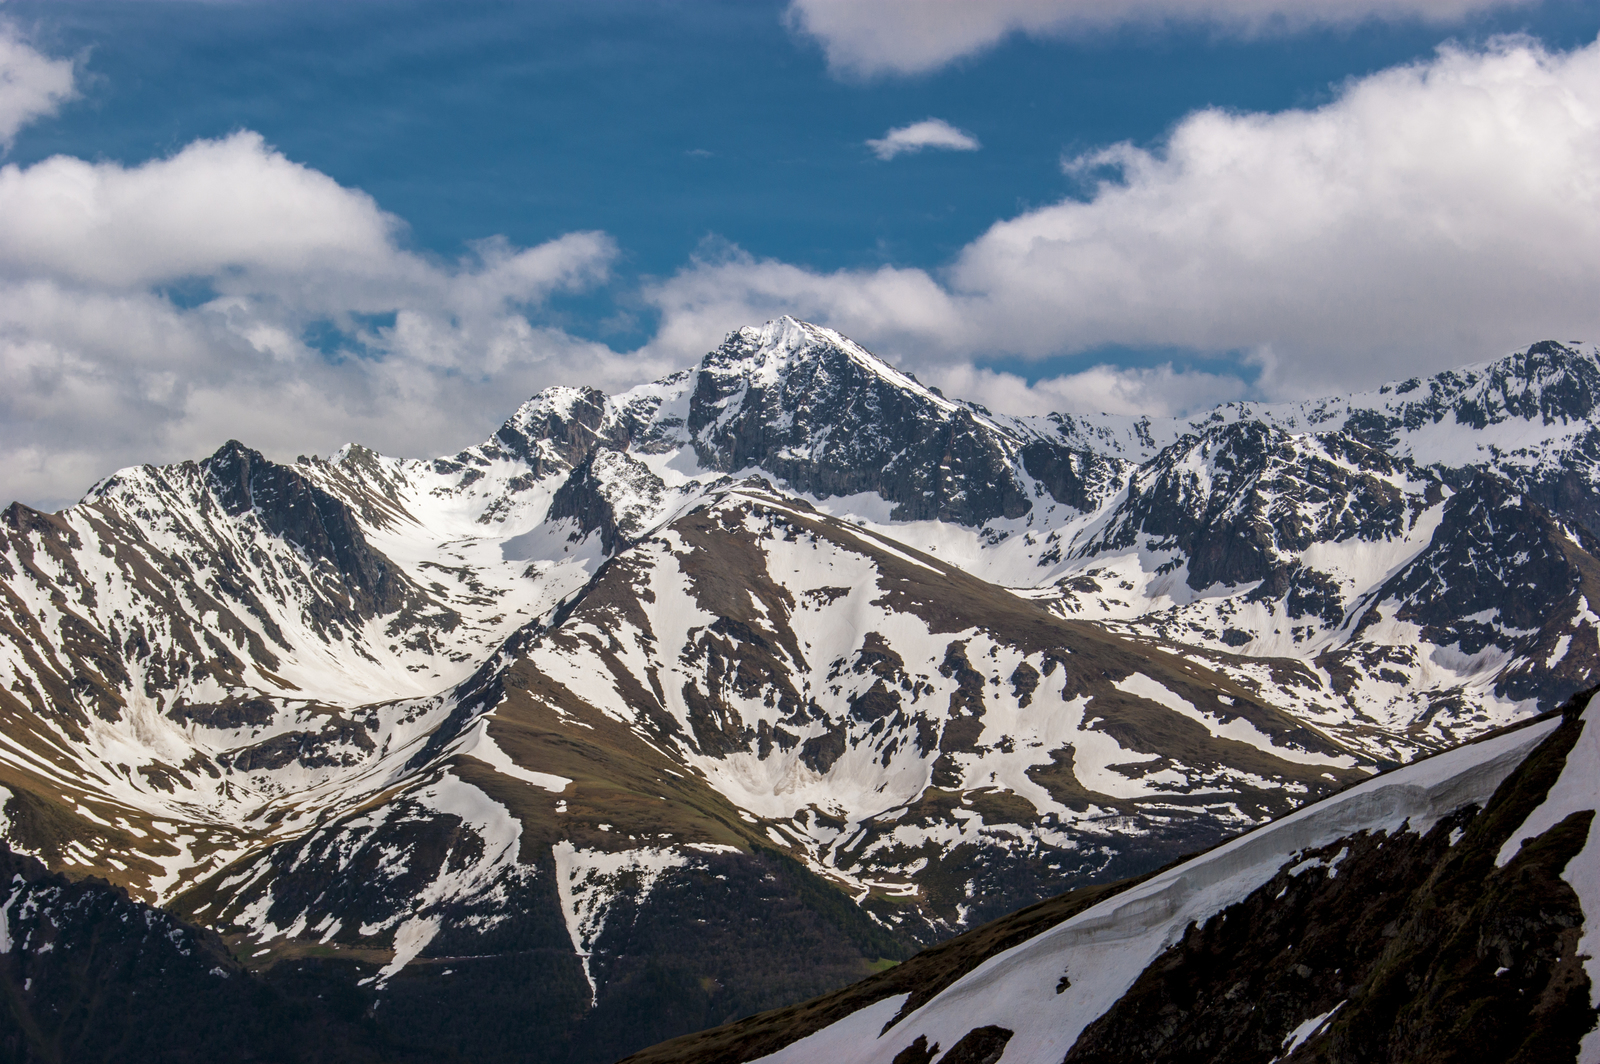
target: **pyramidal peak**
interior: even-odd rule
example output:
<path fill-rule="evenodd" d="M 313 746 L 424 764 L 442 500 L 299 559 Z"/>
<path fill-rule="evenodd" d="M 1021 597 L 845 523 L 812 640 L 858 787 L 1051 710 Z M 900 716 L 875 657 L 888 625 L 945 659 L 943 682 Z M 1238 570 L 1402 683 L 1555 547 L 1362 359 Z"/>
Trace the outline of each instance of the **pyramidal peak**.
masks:
<path fill-rule="evenodd" d="M 898 388 L 908 390 L 949 413 L 964 407 L 948 399 L 837 331 L 785 315 L 758 326 L 746 326 L 731 332 L 719 348 L 705 356 L 700 367 L 703 372 L 739 374 L 755 385 L 770 386 L 785 378 L 796 365 L 840 356 Z"/>

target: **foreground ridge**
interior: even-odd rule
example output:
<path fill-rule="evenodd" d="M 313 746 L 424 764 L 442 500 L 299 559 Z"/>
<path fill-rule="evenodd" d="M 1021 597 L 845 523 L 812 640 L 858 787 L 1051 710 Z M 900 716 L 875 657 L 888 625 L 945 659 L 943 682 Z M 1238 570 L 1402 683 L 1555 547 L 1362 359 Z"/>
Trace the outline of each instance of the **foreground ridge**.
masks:
<path fill-rule="evenodd" d="M 670 1042 L 627 1058 L 630 1064 L 838 1061 L 959 1061 L 979 1046 L 985 1058 L 1012 1061 L 1156 1061 L 1591 1060 L 1598 1056 L 1595 961 L 1584 949 L 1596 910 L 1600 849 L 1593 837 L 1600 763 L 1588 692 L 1553 716 L 1385 774 L 1153 875 L 1047 901 L 912 958 L 899 968 L 827 997 Z"/>

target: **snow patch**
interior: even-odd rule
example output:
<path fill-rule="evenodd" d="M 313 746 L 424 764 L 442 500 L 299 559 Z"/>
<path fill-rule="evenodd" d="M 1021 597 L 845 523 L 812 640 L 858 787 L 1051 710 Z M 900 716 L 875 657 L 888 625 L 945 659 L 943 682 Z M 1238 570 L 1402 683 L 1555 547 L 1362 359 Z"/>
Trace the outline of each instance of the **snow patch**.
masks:
<path fill-rule="evenodd" d="M 558 894 L 573 947 L 580 960 L 594 1000 L 598 988 L 590 967 L 591 949 L 599 937 L 617 897 L 624 893 L 631 894 L 636 904 L 642 904 L 665 872 L 689 864 L 685 856 L 671 848 L 645 848 L 614 852 L 576 848 L 569 840 L 561 840 L 552 847 L 556 868 Z"/>

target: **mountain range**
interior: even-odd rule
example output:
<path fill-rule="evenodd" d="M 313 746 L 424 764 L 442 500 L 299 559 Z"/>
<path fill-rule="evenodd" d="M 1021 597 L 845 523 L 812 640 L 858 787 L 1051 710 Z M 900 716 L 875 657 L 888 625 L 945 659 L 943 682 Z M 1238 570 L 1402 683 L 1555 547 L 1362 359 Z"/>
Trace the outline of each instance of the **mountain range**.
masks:
<path fill-rule="evenodd" d="M 621 394 L 555 387 L 526 402 L 484 443 L 436 460 L 395 459 L 358 446 L 281 465 L 233 440 L 204 460 L 120 470 L 59 514 L 12 504 L 0 522 L 0 830 L 17 863 L 5 942 L 31 943 L 21 919 L 74 923 L 42 901 L 95 887 L 94 905 L 204 941 L 208 978 L 258 986 L 263 1017 L 321 999 L 345 1010 L 314 1021 L 362 1054 L 487 1059 L 610 1060 L 661 1040 L 822 994 L 1067 889 L 1100 890 L 1385 781 L 1484 735 L 1545 715 L 1594 683 L 1600 651 L 1600 366 L 1594 349 L 1545 341 L 1502 360 L 1323 401 L 1228 405 L 1189 419 L 1002 415 L 941 395 L 833 331 L 785 318 L 735 332 L 695 368 Z M 19 1045 L 46 1060 L 56 996 L 32 990 L 18 946 L 4 962 Z M 57 984 L 103 1008 L 80 974 Z"/>

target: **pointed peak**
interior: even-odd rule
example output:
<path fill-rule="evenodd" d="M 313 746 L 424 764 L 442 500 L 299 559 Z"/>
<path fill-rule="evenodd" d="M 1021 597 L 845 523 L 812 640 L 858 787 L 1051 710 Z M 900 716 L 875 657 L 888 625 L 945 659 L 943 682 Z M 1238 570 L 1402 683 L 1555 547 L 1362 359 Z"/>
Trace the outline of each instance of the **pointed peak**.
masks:
<path fill-rule="evenodd" d="M 701 370 L 719 375 L 741 377 L 753 383 L 770 384 L 787 376 L 793 368 L 807 362 L 817 362 L 832 357 L 846 360 L 897 388 L 914 394 L 948 413 L 964 408 L 844 335 L 832 329 L 785 315 L 758 326 L 745 326 L 730 333 L 722 345 L 706 355 L 701 364 Z"/>
<path fill-rule="evenodd" d="M 782 361 L 835 348 L 843 349 L 856 346 L 843 336 L 829 329 L 785 315 L 758 326 L 745 326 L 730 332 L 721 346 L 706 356 L 705 364 L 759 359 L 763 362 Z"/>
<path fill-rule="evenodd" d="M 201 464 L 215 472 L 224 469 L 232 469 L 237 466 L 246 470 L 251 466 L 262 464 L 268 461 L 262 453 L 244 444 L 236 439 L 228 439 Z"/>
<path fill-rule="evenodd" d="M 755 344 L 762 349 L 797 351 L 809 346 L 822 332 L 830 332 L 810 323 L 804 322 L 784 314 L 759 326 L 745 326 L 729 334 L 728 341 L 733 341 L 735 337 Z"/>
<path fill-rule="evenodd" d="M 603 410 L 608 397 L 602 390 L 588 386 L 578 387 L 559 385 L 543 389 L 523 403 L 505 424 L 525 428 L 536 419 L 542 419 L 552 415 L 571 420 L 580 411 L 585 414 Z"/>

